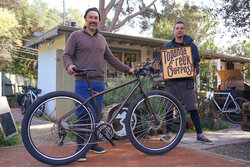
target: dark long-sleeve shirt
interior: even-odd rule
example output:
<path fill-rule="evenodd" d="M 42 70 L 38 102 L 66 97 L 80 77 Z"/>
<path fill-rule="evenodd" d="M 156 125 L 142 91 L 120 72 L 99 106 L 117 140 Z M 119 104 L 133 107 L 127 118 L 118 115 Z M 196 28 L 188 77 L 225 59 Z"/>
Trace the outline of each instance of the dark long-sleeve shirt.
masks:
<path fill-rule="evenodd" d="M 129 72 L 130 68 L 121 62 L 114 56 L 109 48 L 107 43 L 104 37 L 99 32 L 99 30 L 92 36 L 87 32 L 85 28 L 81 29 L 83 30 L 79 30 L 72 33 L 69 38 L 66 45 L 65 50 L 62 56 L 63 65 L 67 69 L 70 65 L 74 65 L 78 68 L 96 68 L 96 71 L 90 71 L 88 74 L 90 81 L 101 82 L 105 81 L 104 80 L 105 68 L 105 63 L 104 59 L 112 66 L 116 69 L 123 72 Z M 85 80 L 84 76 L 75 74 L 76 80 Z"/>
<path fill-rule="evenodd" d="M 197 46 L 193 43 L 193 39 L 189 36 L 188 35 L 184 35 L 184 41 L 180 46 L 180 44 L 175 42 L 175 38 L 171 41 L 167 43 L 163 46 L 163 49 L 178 47 L 183 46 L 190 46 L 191 48 L 193 63 L 194 68 L 195 68 L 198 76 L 199 72 L 199 63 L 200 61 L 199 54 Z M 184 78 L 188 81 L 187 84 L 187 88 L 194 88 L 194 79 L 192 78 Z M 164 82 L 167 84 L 165 85 L 170 85 L 172 84 L 172 80 L 168 80 Z M 162 67 L 162 63 L 160 61 L 160 65 L 161 71 L 163 71 Z"/>

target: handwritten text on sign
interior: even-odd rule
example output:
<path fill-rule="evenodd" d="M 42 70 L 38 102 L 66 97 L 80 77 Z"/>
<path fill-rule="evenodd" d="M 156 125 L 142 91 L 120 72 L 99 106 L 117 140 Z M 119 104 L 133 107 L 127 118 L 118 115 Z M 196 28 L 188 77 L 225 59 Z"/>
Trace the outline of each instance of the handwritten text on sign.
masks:
<path fill-rule="evenodd" d="M 191 47 L 177 47 L 179 48 L 174 48 L 166 49 L 162 50 L 161 56 L 162 54 L 162 59 L 163 73 L 164 79 L 170 79 L 179 78 L 192 77 L 193 75 L 193 63 L 192 58 Z"/>

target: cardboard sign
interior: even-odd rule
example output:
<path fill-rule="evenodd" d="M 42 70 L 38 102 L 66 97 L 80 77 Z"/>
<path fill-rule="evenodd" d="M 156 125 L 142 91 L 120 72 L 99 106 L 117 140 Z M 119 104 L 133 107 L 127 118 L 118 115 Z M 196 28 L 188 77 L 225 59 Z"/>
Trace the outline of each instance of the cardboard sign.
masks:
<path fill-rule="evenodd" d="M 180 78 L 193 77 L 194 74 L 193 69 L 193 64 L 191 48 L 190 46 L 186 47 L 179 47 L 175 48 L 163 49 L 161 53 L 162 58 L 163 76 L 164 79 L 173 79 Z"/>
<path fill-rule="evenodd" d="M 6 97 L 4 96 L 0 96 L 0 132 L 4 132 L 4 138 L 7 139 L 13 137 L 13 136 L 18 134 L 18 131 L 14 120 L 12 114 Z"/>

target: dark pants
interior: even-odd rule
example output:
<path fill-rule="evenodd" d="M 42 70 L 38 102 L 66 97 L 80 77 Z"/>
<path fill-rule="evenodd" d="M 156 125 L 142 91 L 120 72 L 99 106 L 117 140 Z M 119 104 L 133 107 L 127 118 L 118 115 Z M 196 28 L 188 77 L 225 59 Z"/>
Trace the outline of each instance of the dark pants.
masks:
<path fill-rule="evenodd" d="M 88 141 L 89 134 L 86 132 L 77 132 L 76 137 L 76 141 L 78 145 L 77 146 L 77 150 L 79 150 L 83 147 L 83 143 L 84 144 L 87 139 Z M 79 128 L 89 128 L 90 125 L 87 124 L 90 124 L 90 119 L 86 117 L 87 115 L 87 113 L 84 117 L 84 115 L 78 115 L 77 117 L 77 121 L 74 123 L 81 126 L 76 126 Z"/>
<path fill-rule="evenodd" d="M 91 93 L 90 93 L 88 85 L 86 81 L 76 80 L 75 85 L 75 93 L 81 96 L 86 99 L 90 97 L 91 97 Z M 86 125 L 86 124 L 90 124 L 90 120 L 84 117 L 84 114 L 86 114 L 86 112 L 81 106 L 75 113 L 77 116 L 77 122 L 78 124 L 82 124 L 85 126 L 80 126 L 83 128 L 88 128 Z M 88 137 L 89 134 L 85 132 L 78 132 L 76 135 L 76 140 L 78 144 L 78 148 L 76 149 L 81 149 L 86 139 L 88 139 L 89 135 Z M 99 92 L 103 91 L 105 86 L 103 82 L 90 82 L 91 86 L 94 91 Z M 100 111 L 100 113 L 102 109 L 102 105 L 103 95 L 96 97 L 97 104 Z M 90 100 L 90 104 L 91 104 L 95 111 L 95 114 L 97 114 L 97 110 L 93 100 L 94 99 Z M 96 136 L 95 137 L 96 139 Z"/>
<path fill-rule="evenodd" d="M 202 132 L 199 114 L 198 113 L 196 103 L 196 96 L 194 90 L 195 89 L 187 89 L 187 80 L 183 79 L 185 80 L 174 80 L 172 81 L 172 85 L 169 86 L 168 84 L 166 87 L 166 91 L 176 97 L 178 99 L 180 95 L 186 108 L 190 113 L 192 121 L 193 121 L 196 131 L 197 134 L 202 134 Z M 173 113 L 170 109 L 169 112 L 166 113 L 167 127 L 167 133 L 170 133 L 172 129 L 173 117 Z"/>

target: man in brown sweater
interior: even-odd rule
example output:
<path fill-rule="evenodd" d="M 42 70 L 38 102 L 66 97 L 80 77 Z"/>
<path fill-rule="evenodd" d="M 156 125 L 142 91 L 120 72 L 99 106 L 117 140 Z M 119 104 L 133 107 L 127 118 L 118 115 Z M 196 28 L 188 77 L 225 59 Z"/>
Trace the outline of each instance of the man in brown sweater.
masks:
<path fill-rule="evenodd" d="M 97 27 L 101 18 L 99 11 L 95 8 L 89 8 L 85 13 L 84 18 L 87 25 L 81 30 L 76 31 L 71 34 L 67 42 L 62 58 L 63 63 L 69 75 L 73 75 L 74 73 L 73 68 L 96 68 L 96 71 L 92 71 L 88 72 L 89 79 L 92 87 L 94 91 L 99 92 L 104 91 L 104 73 L 105 75 L 104 60 L 105 60 L 115 68 L 120 71 L 128 73 L 134 73 L 133 69 L 132 69 L 121 62 L 112 54 L 104 37 L 100 33 Z M 90 92 L 88 89 L 88 85 L 84 76 L 76 74 L 75 77 L 75 93 L 80 95 L 86 99 L 91 96 Z M 104 149 L 96 144 L 93 144 L 90 150 L 96 153 L 103 153 L 106 151 Z M 82 115 L 85 115 L 84 111 L 76 111 L 75 113 L 80 123 L 84 124 L 81 119 Z M 102 107 L 102 102 L 103 96 L 99 96 L 95 99 L 97 100 L 98 107 L 101 111 Z M 79 134 L 76 136 L 78 145 L 82 145 L 83 141 L 83 135 Z M 77 161 L 86 161 L 86 155 L 84 155 Z M 90 101 L 90 103 L 97 112 L 97 110 L 93 101 Z"/>

